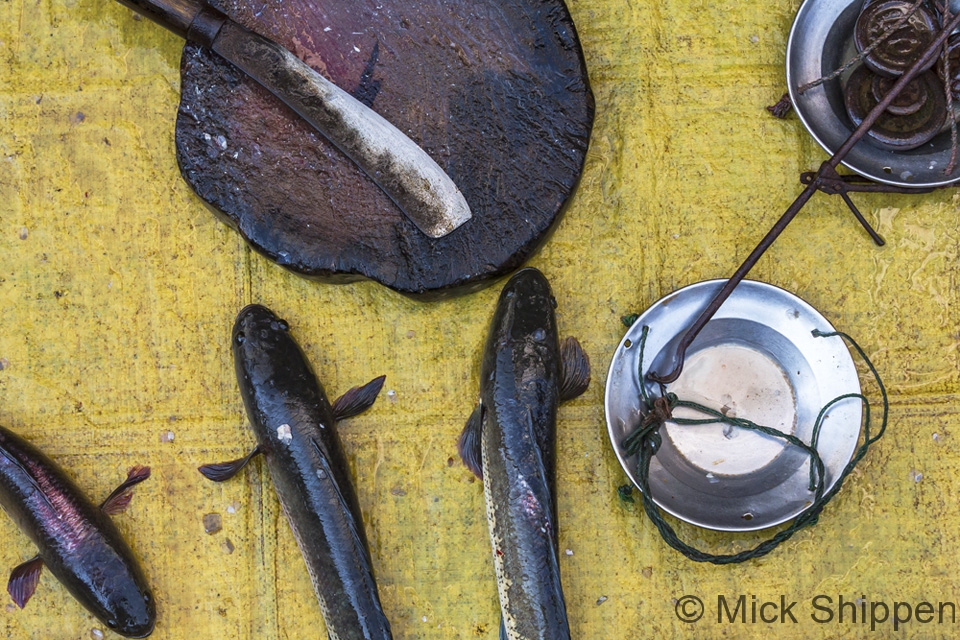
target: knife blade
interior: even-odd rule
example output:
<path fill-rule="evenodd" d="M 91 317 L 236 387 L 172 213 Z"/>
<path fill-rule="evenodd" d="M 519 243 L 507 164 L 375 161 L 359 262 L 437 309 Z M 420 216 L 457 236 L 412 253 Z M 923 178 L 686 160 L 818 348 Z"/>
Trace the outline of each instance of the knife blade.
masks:
<path fill-rule="evenodd" d="M 242 26 L 201 0 L 117 0 L 122 4 L 183 37 L 213 50 L 242 71 L 290 107 L 364 171 L 421 231 L 432 238 L 440 238 L 450 233 L 472 217 L 469 205 L 453 181 L 423 149 L 384 118 L 310 67 L 281 45 Z"/>

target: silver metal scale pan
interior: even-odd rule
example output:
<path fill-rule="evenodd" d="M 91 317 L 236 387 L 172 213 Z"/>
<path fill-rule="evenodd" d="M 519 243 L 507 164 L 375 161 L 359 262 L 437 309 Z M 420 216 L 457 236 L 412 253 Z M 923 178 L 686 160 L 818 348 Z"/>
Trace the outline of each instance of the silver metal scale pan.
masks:
<path fill-rule="evenodd" d="M 683 374 L 666 388 L 681 398 L 794 435 L 809 444 L 815 420 L 824 404 L 843 394 L 860 392 L 858 375 L 848 349 L 840 337 L 820 338 L 812 336 L 812 330 L 834 331 L 829 322 L 809 304 L 780 288 L 754 281 L 743 281 L 688 349 Z M 723 531 L 749 531 L 770 527 L 792 519 L 812 503 L 815 494 L 808 490 L 810 461 L 806 452 L 777 438 L 723 424 L 680 426 L 669 421 L 661 431 L 663 443 L 650 465 L 649 484 L 652 498 L 664 511 L 695 525 Z M 642 372 L 668 370 L 676 350 L 679 330 L 691 323 L 724 282 L 719 280 L 692 284 L 660 300 L 639 317 L 619 344 L 609 369 L 605 399 L 608 430 L 616 455 L 630 479 L 637 485 L 637 458 L 627 456 L 620 443 L 641 421 L 640 335 L 644 326 L 649 326 Z M 830 488 L 854 453 L 861 427 L 861 401 L 850 398 L 832 406 L 822 428 L 818 448 L 826 468 L 826 488 Z M 644 379 L 650 396 L 659 395 L 659 386 Z M 677 410 L 676 417 L 702 418 L 689 410 Z"/>

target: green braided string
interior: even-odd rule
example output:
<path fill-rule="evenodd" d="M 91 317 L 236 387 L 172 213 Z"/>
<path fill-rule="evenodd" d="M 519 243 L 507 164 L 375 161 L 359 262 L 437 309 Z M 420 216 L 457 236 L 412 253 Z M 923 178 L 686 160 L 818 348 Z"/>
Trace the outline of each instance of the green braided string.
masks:
<path fill-rule="evenodd" d="M 650 398 L 643 383 L 643 355 L 649 328 L 644 325 L 640 341 L 640 358 L 639 369 L 641 396 L 648 409 L 647 418 L 636 430 L 624 438 L 621 444 L 629 456 L 639 454 L 637 479 L 645 512 L 657 528 L 666 543 L 693 561 L 708 562 L 721 565 L 739 563 L 768 554 L 803 528 L 815 525 L 823 509 L 839 491 L 844 481 L 876 441 L 885 433 L 888 417 L 888 397 L 881 379 L 872 363 L 857 343 L 845 333 L 813 331 L 814 337 L 840 337 L 850 343 L 867 365 L 878 385 L 883 404 L 882 423 L 875 437 L 870 435 L 871 416 L 869 400 L 862 394 L 846 394 L 833 399 L 822 408 L 815 422 L 810 446 L 789 434 L 739 418 L 731 417 L 697 403 L 681 400 L 671 393 L 657 399 Z M 804 450 L 811 459 L 810 490 L 815 492 L 815 497 L 810 507 L 799 514 L 790 526 L 752 548 L 735 554 L 716 555 L 703 552 L 681 541 L 650 496 L 648 481 L 650 463 L 662 443 L 659 429 L 664 424 L 655 408 L 657 403 L 665 400 L 671 412 L 676 407 L 690 408 L 710 416 L 705 419 L 668 418 L 677 425 L 696 425 L 721 423 L 759 432 L 782 439 Z M 848 398 L 858 398 L 864 406 L 864 440 L 829 491 L 825 491 L 824 464 L 816 449 L 821 427 L 829 409 L 837 403 Z M 624 500 L 624 487 L 620 487 L 620 496 Z"/>

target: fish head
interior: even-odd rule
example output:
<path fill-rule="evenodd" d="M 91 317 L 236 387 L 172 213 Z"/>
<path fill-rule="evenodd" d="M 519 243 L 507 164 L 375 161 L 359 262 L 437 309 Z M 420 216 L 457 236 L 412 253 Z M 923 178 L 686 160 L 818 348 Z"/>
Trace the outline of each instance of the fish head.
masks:
<path fill-rule="evenodd" d="M 238 315 L 233 328 L 232 343 L 236 371 L 241 390 L 266 383 L 272 385 L 283 384 L 282 378 L 289 374 L 276 363 L 287 363 L 301 358 L 299 349 L 289 333 L 289 325 L 270 310 L 262 305 L 253 304 L 245 307 Z"/>
<path fill-rule="evenodd" d="M 286 334 L 289 328 L 288 324 L 283 320 L 277 317 L 270 309 L 258 304 L 251 304 L 242 309 L 238 315 L 234 325 L 232 338 L 235 354 L 240 355 L 243 351 L 251 349 L 269 349 L 272 345 L 289 340 Z"/>
<path fill-rule="evenodd" d="M 505 286 L 501 293 L 498 305 L 498 317 L 510 317 L 511 333 L 515 335 L 556 334 L 554 311 L 557 305 L 548 281 L 539 270 L 532 268 L 525 268 L 513 275 Z"/>
<path fill-rule="evenodd" d="M 269 450 L 278 444 L 288 444 L 292 435 L 291 428 L 296 429 L 296 411 L 304 407 L 311 407 L 323 415 L 320 423 L 331 425 L 335 422 L 329 402 L 306 357 L 290 332 L 288 324 L 262 305 L 249 305 L 238 314 L 233 331 L 233 353 L 238 384 L 251 427 L 259 442 Z"/>
<path fill-rule="evenodd" d="M 91 579 L 84 597 L 78 599 L 112 631 L 125 637 L 136 638 L 143 638 L 150 635 L 154 629 L 156 621 L 156 608 L 155 601 L 144 576 L 138 567 L 132 567 L 115 556 L 111 558 L 101 557 L 98 571 Z"/>
<path fill-rule="evenodd" d="M 149 636 L 154 629 L 156 621 L 156 611 L 153 597 L 149 590 L 138 590 L 125 593 L 123 598 L 117 600 L 114 616 L 104 621 L 110 629 L 120 635 L 131 638 L 143 638 Z M 111 627 L 110 621 L 114 623 Z"/>

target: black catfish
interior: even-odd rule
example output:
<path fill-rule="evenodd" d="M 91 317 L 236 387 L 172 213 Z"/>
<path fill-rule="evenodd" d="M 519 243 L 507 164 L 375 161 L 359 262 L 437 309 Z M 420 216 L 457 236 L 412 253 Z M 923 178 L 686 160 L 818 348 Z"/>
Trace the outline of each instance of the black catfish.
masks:
<path fill-rule="evenodd" d="M 44 564 L 79 602 L 113 631 L 127 637 L 140 638 L 148 636 L 154 629 L 156 617 L 155 604 L 146 580 L 131 550 L 109 517 L 126 509 L 131 499 L 130 488 L 150 476 L 150 468 L 138 467 L 131 469 L 126 480 L 98 507 L 92 503 L 55 463 L 35 447 L 8 429 L 0 427 L 0 505 L 38 547 L 38 555 L 12 570 L 7 590 L 19 607 L 23 608 L 36 589 Z"/>
<path fill-rule="evenodd" d="M 199 471 L 210 480 L 221 481 L 231 478 L 257 454 L 264 454 L 278 498 L 306 562 L 331 640 L 384 640 L 393 637 L 379 599 L 358 502 L 345 455 L 335 426 L 337 421 L 357 414 L 372 406 L 384 382 L 381 376 L 362 387 L 351 389 L 332 405 L 299 347 L 289 333 L 287 324 L 263 306 L 251 305 L 240 311 L 233 330 L 233 351 L 239 387 L 258 445 L 247 457 L 232 462 L 202 466 Z"/>
<path fill-rule="evenodd" d="M 577 340 L 569 337 L 560 345 L 554 313 L 556 303 L 546 279 L 537 269 L 529 268 L 517 272 L 503 289 L 489 331 L 481 367 L 480 402 L 463 431 L 458 447 L 465 465 L 482 478 L 502 615 L 500 637 L 515 640 L 562 640 L 570 637 L 559 571 L 555 484 L 556 460 L 556 419 L 558 403 L 583 394 L 589 383 L 589 362 Z"/>

